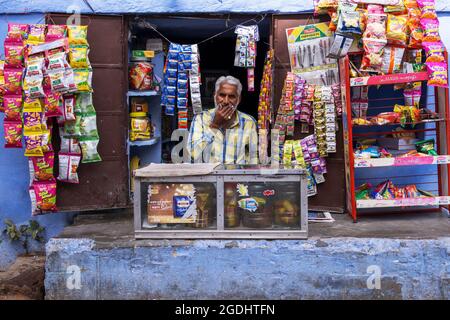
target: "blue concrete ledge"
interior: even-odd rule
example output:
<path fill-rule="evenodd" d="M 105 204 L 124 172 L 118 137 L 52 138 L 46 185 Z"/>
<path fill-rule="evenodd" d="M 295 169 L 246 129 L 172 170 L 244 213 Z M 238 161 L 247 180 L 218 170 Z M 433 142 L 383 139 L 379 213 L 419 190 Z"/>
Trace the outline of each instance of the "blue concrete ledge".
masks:
<path fill-rule="evenodd" d="M 139 245 L 115 247 L 97 247 L 93 239 L 52 239 L 47 243 L 46 280 L 46 299 L 269 299 L 450 299 L 450 237 L 444 238 L 411 240 L 375 238 L 331 238 L 300 241 L 149 241 Z M 380 271 L 380 288 L 377 290 L 376 273 Z"/>

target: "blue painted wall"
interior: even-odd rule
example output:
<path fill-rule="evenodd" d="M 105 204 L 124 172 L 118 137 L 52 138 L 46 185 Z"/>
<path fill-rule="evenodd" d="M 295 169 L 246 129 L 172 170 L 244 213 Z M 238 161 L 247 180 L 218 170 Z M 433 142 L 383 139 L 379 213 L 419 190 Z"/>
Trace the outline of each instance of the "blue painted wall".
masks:
<path fill-rule="evenodd" d="M 5 219 L 10 219 L 17 224 L 27 223 L 31 216 L 31 205 L 28 194 L 29 174 L 27 159 L 24 155 L 24 149 L 5 149 L 4 146 L 3 122 L 4 114 L 0 113 L 1 134 L 0 135 L 0 230 L 3 230 Z M 71 220 L 72 214 L 64 213 L 55 213 L 53 214 L 39 216 L 35 218 L 40 224 L 46 228 L 46 240 L 58 234 L 67 223 Z M 7 24 L 11 22 L 24 23 L 36 23 L 45 21 L 43 14 L 30 14 L 28 15 L 0 15 L 0 43 L 3 44 L 7 31 Z M 1 234 L 0 239 L 4 240 L 0 244 L 0 270 L 4 269 L 15 260 L 16 256 L 24 252 L 20 244 L 12 244 Z M 43 250 L 43 244 L 40 245 L 36 243 L 33 247 L 34 250 Z M 0 56 L 4 57 L 3 46 L 1 44 Z"/>

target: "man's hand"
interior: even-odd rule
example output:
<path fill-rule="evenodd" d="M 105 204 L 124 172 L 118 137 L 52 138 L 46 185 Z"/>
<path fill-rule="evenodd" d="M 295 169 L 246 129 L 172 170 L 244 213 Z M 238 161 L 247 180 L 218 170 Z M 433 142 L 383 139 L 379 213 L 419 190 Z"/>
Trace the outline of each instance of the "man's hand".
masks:
<path fill-rule="evenodd" d="M 210 127 L 218 129 L 219 128 L 225 128 L 228 124 L 232 118 L 235 111 L 235 108 L 231 105 L 223 106 L 221 105 L 220 104 L 215 113 L 215 115 Z"/>

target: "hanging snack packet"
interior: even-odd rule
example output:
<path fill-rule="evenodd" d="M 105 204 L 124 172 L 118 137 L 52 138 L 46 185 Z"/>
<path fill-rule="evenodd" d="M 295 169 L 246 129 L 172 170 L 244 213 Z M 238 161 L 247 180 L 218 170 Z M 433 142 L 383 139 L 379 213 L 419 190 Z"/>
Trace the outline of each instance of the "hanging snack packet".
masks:
<path fill-rule="evenodd" d="M 64 72 L 65 72 L 65 69 L 59 69 L 61 70 L 57 70 L 49 71 L 48 74 L 50 80 L 51 90 L 54 92 L 66 92 L 69 90 L 69 86 L 66 80 Z"/>
<path fill-rule="evenodd" d="M 38 134 L 42 133 L 43 115 L 42 109 L 40 108 L 29 108 L 25 109 L 25 107 L 23 113 L 23 118 L 24 134 L 27 135 Z"/>
<path fill-rule="evenodd" d="M 419 107 L 420 103 L 421 95 L 421 88 L 416 88 L 418 89 L 404 89 L 403 95 L 404 94 L 405 105 L 408 106 L 414 106 Z"/>
<path fill-rule="evenodd" d="M 66 137 L 77 137 L 81 136 L 80 129 L 80 124 L 82 116 L 78 113 L 76 113 L 76 117 L 75 121 L 66 121 L 64 124 L 64 131 L 66 135 Z"/>
<path fill-rule="evenodd" d="M 22 101 L 22 96 L 18 95 L 5 95 L 4 98 L 3 104 L 5 112 L 5 119 L 8 120 L 17 121 L 21 121 Z"/>
<path fill-rule="evenodd" d="M 88 44 L 87 37 L 87 26 L 71 25 L 67 25 L 69 42 L 71 44 L 82 44 L 86 45 Z"/>
<path fill-rule="evenodd" d="M 382 57 L 382 61 L 381 72 L 385 74 L 390 74 L 399 72 L 401 68 L 401 65 L 405 49 L 400 47 L 387 46 L 384 50 Z"/>
<path fill-rule="evenodd" d="M 60 152 L 75 154 L 81 154 L 81 149 L 77 138 L 66 138 L 65 136 L 64 127 L 60 127 L 60 135 L 61 141 Z"/>
<path fill-rule="evenodd" d="M 99 139 L 97 138 L 87 137 L 83 137 L 79 139 L 79 141 L 82 152 L 82 163 L 90 163 L 102 161 L 102 160 L 97 150 L 98 142 L 99 144 Z"/>
<path fill-rule="evenodd" d="M 327 58 L 331 58 L 336 59 L 343 57 L 347 54 L 354 40 L 352 37 L 343 35 L 336 33 L 334 38 L 333 43 L 327 56 Z"/>
<path fill-rule="evenodd" d="M 59 175 L 57 179 L 63 182 L 79 184 L 79 180 L 77 172 L 79 164 L 81 159 L 80 155 L 64 153 L 59 153 L 58 157 L 59 159 Z"/>
<path fill-rule="evenodd" d="M 45 37 L 46 42 L 50 42 L 56 40 L 61 39 L 66 37 L 67 28 L 66 25 L 49 25 L 47 26 L 47 30 L 46 39 Z"/>
<path fill-rule="evenodd" d="M 5 148 L 22 148 L 22 122 L 20 121 L 14 121 L 4 120 L 4 130 L 5 144 Z"/>
<path fill-rule="evenodd" d="M 28 40 L 31 41 L 39 43 L 41 43 L 45 42 L 45 37 L 46 25 L 44 24 L 31 24 L 30 27 L 28 36 Z"/>
<path fill-rule="evenodd" d="M 62 110 L 62 103 L 61 94 L 60 94 L 56 92 L 46 92 L 44 100 L 44 105 L 45 115 L 47 118 L 54 117 L 62 116 L 63 115 Z"/>
<path fill-rule="evenodd" d="M 26 150 L 25 152 L 25 156 L 30 157 L 41 157 L 43 156 L 42 143 L 42 135 L 38 134 L 34 134 L 36 135 L 32 135 L 26 136 L 24 137 Z"/>
<path fill-rule="evenodd" d="M 362 38 L 382 39 L 386 39 L 386 23 L 387 15 L 383 13 L 371 13 L 373 12 L 377 12 L 376 8 L 371 10 L 368 9 L 367 24 L 365 31 Z M 376 5 L 368 5 L 372 7 Z"/>
<path fill-rule="evenodd" d="M 22 42 L 5 42 L 4 45 L 5 58 L 5 62 L 6 66 L 13 68 L 23 68 L 24 56 L 24 46 Z"/>
<path fill-rule="evenodd" d="M 339 26 L 338 31 L 339 31 L 343 33 L 360 34 L 362 33 L 360 25 L 360 12 L 358 11 L 351 11 L 343 10 L 340 14 L 340 20 L 338 26 Z"/>
<path fill-rule="evenodd" d="M 65 121 L 74 121 L 76 118 L 74 110 L 75 108 L 75 96 L 71 94 L 72 95 L 67 95 L 63 96 L 63 116 Z"/>
<path fill-rule="evenodd" d="M 421 25 L 424 32 L 423 42 L 437 42 L 441 41 L 441 39 L 439 33 L 439 21 L 436 19 L 421 19 Z"/>
<path fill-rule="evenodd" d="M 80 135 L 84 137 L 94 137 L 98 138 L 99 136 L 97 128 L 96 118 L 96 114 L 94 113 L 90 113 L 86 114 L 82 114 L 80 122 Z"/>
<path fill-rule="evenodd" d="M 426 63 L 433 62 L 443 62 L 445 61 L 444 54 L 445 48 L 442 42 L 424 42 L 422 43 L 424 50 L 425 48 L 426 59 Z"/>
<path fill-rule="evenodd" d="M 400 44 L 406 44 L 407 36 L 407 15 L 398 15 L 388 14 L 386 32 L 387 30 L 386 36 L 389 41 Z"/>
<path fill-rule="evenodd" d="M 73 68 L 88 68 L 90 67 L 90 63 L 88 58 L 89 50 L 89 46 L 85 45 L 70 45 L 69 53 L 69 57 L 70 65 Z"/>
<path fill-rule="evenodd" d="M 9 23 L 8 26 L 8 32 L 6 37 L 6 41 L 21 41 L 25 40 L 28 32 L 28 26 L 27 24 L 23 24 Z"/>
<path fill-rule="evenodd" d="M 429 79 L 427 83 L 429 86 L 448 87 L 448 75 L 447 64 L 444 62 L 431 62 L 426 64 L 428 73 Z"/>
<path fill-rule="evenodd" d="M 385 46 L 387 42 L 386 40 L 378 39 L 363 39 L 364 47 L 364 54 L 360 70 L 363 71 L 380 72 L 383 60 L 382 59 L 383 51 Z"/>
<path fill-rule="evenodd" d="M 80 93 L 76 95 L 75 112 L 78 113 L 90 113 L 95 112 L 95 109 L 93 105 L 92 97 L 92 93 Z"/>
<path fill-rule="evenodd" d="M 30 170 L 30 181 L 45 181 L 50 180 L 54 178 L 53 174 L 54 168 L 54 152 L 46 152 L 43 157 L 35 157 L 29 158 Z"/>
<path fill-rule="evenodd" d="M 22 92 L 22 86 L 21 86 L 23 71 L 22 69 L 10 69 L 6 68 L 4 71 L 4 76 L 5 84 L 4 86 L 6 95 L 7 94 L 21 94 Z"/>
<path fill-rule="evenodd" d="M 56 204 L 56 190 L 57 186 L 56 181 L 53 180 L 49 181 L 41 181 L 33 183 L 33 188 L 36 199 L 36 208 L 44 212 L 53 211 L 57 211 Z"/>
<path fill-rule="evenodd" d="M 45 96 L 44 89 L 42 83 L 42 77 L 25 77 L 23 82 L 23 86 L 25 93 L 26 96 L 32 98 L 40 98 Z"/>
<path fill-rule="evenodd" d="M 38 56 L 31 58 L 30 56 L 26 64 L 26 69 L 25 76 L 28 77 L 43 77 L 44 61 L 44 57 L 42 56 Z"/>
<path fill-rule="evenodd" d="M 417 0 L 418 7 L 421 9 L 422 13 L 422 14 L 421 18 L 426 19 L 437 19 L 437 15 L 435 7 L 435 0 Z"/>
<path fill-rule="evenodd" d="M 48 54 L 48 61 L 47 70 L 51 71 L 52 70 L 59 70 L 64 69 L 70 65 L 67 63 L 66 56 L 64 52 L 57 52 L 53 54 Z"/>
<path fill-rule="evenodd" d="M 74 81 L 76 86 L 76 90 L 79 92 L 92 92 L 92 69 L 75 69 L 73 70 L 74 74 Z"/>

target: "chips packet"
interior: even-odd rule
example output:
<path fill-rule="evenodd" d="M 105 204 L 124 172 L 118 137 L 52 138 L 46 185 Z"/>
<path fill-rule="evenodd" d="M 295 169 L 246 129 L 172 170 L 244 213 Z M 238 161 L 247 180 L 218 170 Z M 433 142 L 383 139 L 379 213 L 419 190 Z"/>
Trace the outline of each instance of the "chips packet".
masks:
<path fill-rule="evenodd" d="M 5 115 L 5 119 L 8 120 L 17 121 L 21 121 L 22 103 L 22 96 L 20 95 L 6 95 L 3 99 L 3 104 Z"/>
<path fill-rule="evenodd" d="M 43 156 L 42 143 L 42 135 L 40 134 L 36 134 L 32 135 L 24 136 L 26 150 L 25 151 L 25 156 L 30 157 L 41 157 Z"/>
<path fill-rule="evenodd" d="M 24 58 L 24 46 L 22 42 L 10 42 L 6 41 L 4 44 L 5 62 L 6 66 L 10 67 L 11 68 L 23 68 Z"/>
<path fill-rule="evenodd" d="M 398 15 L 388 14 L 386 30 L 386 36 L 389 41 L 398 44 L 406 44 L 407 36 L 407 21 L 408 19 L 406 15 Z"/>
<path fill-rule="evenodd" d="M 66 37 L 67 30 L 67 26 L 65 25 L 49 25 L 47 26 L 47 30 L 46 39 L 45 37 L 46 42 L 51 42 L 55 40 L 61 39 Z"/>
<path fill-rule="evenodd" d="M 421 26 L 424 31 L 424 36 L 422 40 L 424 42 L 437 42 L 441 41 L 441 39 L 439 33 L 439 21 L 436 19 L 421 19 L 420 24 L 421 22 Z"/>
<path fill-rule="evenodd" d="M 75 121 L 66 121 L 64 124 L 64 132 L 66 137 L 69 137 L 76 138 L 81 136 L 80 129 L 80 124 L 82 116 L 81 114 L 77 113 L 76 112 L 76 117 Z"/>
<path fill-rule="evenodd" d="M 71 44 L 83 44 L 87 45 L 88 44 L 87 37 L 87 26 L 73 25 L 67 25 L 68 35 L 70 45 Z"/>
<path fill-rule="evenodd" d="M 446 63 L 444 62 L 431 62 L 426 64 L 429 77 L 429 79 L 427 83 L 429 86 L 448 87 L 448 68 Z"/>
<path fill-rule="evenodd" d="M 5 85 L 4 83 L 5 93 L 8 94 L 13 94 L 20 95 L 22 92 L 22 84 L 21 86 L 22 80 L 23 70 L 21 69 L 15 69 L 5 68 L 4 71 L 4 77 Z"/>
<path fill-rule="evenodd" d="M 363 39 L 364 47 L 364 54 L 360 70 L 364 71 L 381 72 L 383 50 L 387 42 L 386 40 L 378 39 L 373 39 L 369 38 L 367 39 Z"/>
<path fill-rule="evenodd" d="M 6 41 L 22 41 L 26 39 L 28 31 L 28 25 L 26 24 L 9 23 L 8 26 L 8 30 L 6 38 Z"/>
<path fill-rule="evenodd" d="M 45 96 L 44 90 L 42 82 L 43 78 L 38 76 L 34 76 L 36 77 L 25 77 L 23 83 L 23 88 L 26 96 L 32 98 L 40 98 Z"/>
<path fill-rule="evenodd" d="M 344 33 L 359 34 L 363 33 L 362 32 L 360 24 L 360 12 L 358 11 L 352 11 L 342 10 L 340 14 L 340 19 L 338 25 L 338 31 Z"/>
<path fill-rule="evenodd" d="M 86 137 L 81 137 L 79 140 L 82 152 L 82 163 L 90 163 L 102 161 L 102 160 L 97 150 L 98 142 L 99 144 L 99 140 L 98 138 Z"/>
<path fill-rule="evenodd" d="M 97 128 L 96 115 L 96 113 L 85 113 L 81 115 L 80 126 L 80 135 L 84 137 L 94 137 L 98 138 L 99 136 Z"/>
<path fill-rule="evenodd" d="M 54 166 L 54 152 L 46 152 L 43 157 L 33 157 L 29 158 L 30 178 L 31 184 L 35 181 L 44 181 L 51 180 L 55 177 L 53 176 Z"/>
<path fill-rule="evenodd" d="M 76 154 L 62 153 L 60 152 L 58 156 L 59 162 L 59 174 L 57 179 L 63 182 L 79 184 L 79 180 L 77 172 L 81 158 L 80 154 Z"/>
<path fill-rule="evenodd" d="M 90 113 L 95 112 L 95 109 L 93 105 L 92 93 L 79 93 L 76 95 L 75 112 L 82 113 Z"/>
<path fill-rule="evenodd" d="M 56 190 L 57 186 L 56 181 L 52 180 L 48 181 L 42 181 L 34 182 L 32 186 L 36 201 L 36 208 L 42 212 L 57 211 L 56 202 Z"/>
<path fill-rule="evenodd" d="M 426 19 L 437 19 L 437 15 L 435 5 L 435 0 L 417 0 L 418 7 L 421 9 L 422 13 L 421 18 Z"/>
<path fill-rule="evenodd" d="M 69 95 L 64 95 L 63 98 L 63 116 L 65 121 L 72 121 L 76 120 L 75 111 L 75 96 L 71 94 Z"/>
<path fill-rule="evenodd" d="M 22 122 L 20 121 L 14 121 L 4 120 L 4 130 L 5 144 L 5 148 L 22 148 Z"/>
<path fill-rule="evenodd" d="M 45 42 L 45 38 L 46 26 L 45 24 L 31 24 L 29 27 L 29 32 L 27 40 L 32 41 L 39 43 L 41 43 Z"/>
<path fill-rule="evenodd" d="M 92 69 L 75 69 L 73 70 L 74 74 L 74 80 L 77 92 L 92 92 Z"/>
<path fill-rule="evenodd" d="M 60 94 L 56 92 L 47 91 L 45 94 L 44 100 L 44 104 L 45 116 L 49 118 L 52 117 L 56 117 L 61 116 L 63 115 L 62 108 L 62 103 L 61 94 Z"/>
<path fill-rule="evenodd" d="M 382 59 L 381 72 L 387 74 L 398 73 L 401 69 L 401 64 L 402 62 L 405 49 L 400 47 L 388 46 L 384 48 L 384 53 L 383 51 Z"/>
<path fill-rule="evenodd" d="M 90 64 L 88 56 L 89 52 L 89 46 L 87 45 L 70 45 L 69 54 L 69 62 L 71 67 L 74 68 L 89 68 Z"/>
<path fill-rule="evenodd" d="M 445 48 L 442 42 L 423 42 L 422 45 L 425 51 L 426 57 L 426 63 L 433 62 L 443 62 L 445 61 L 444 54 Z"/>
<path fill-rule="evenodd" d="M 24 107 L 23 114 L 23 121 L 24 133 L 25 135 L 40 134 L 42 133 L 43 128 L 42 123 L 43 125 L 43 115 L 42 108 L 29 108 L 25 109 Z"/>

